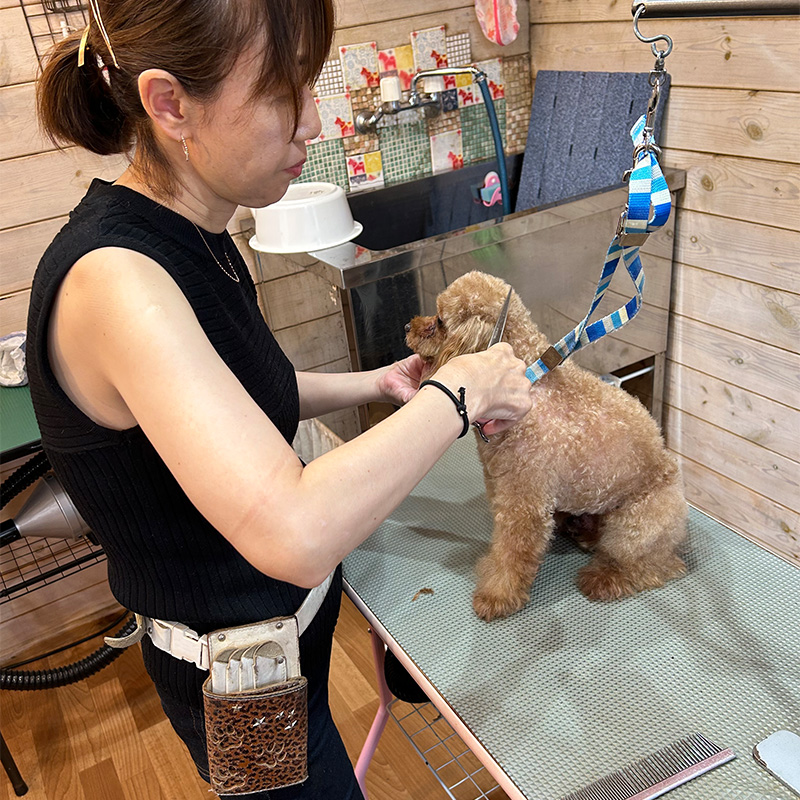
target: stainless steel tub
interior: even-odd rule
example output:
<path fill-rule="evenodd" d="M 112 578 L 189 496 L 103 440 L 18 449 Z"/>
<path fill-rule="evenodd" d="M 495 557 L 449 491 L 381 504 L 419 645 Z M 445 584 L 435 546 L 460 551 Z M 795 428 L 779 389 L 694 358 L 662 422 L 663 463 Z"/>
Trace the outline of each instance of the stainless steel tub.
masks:
<path fill-rule="evenodd" d="M 370 369 L 407 356 L 403 328 L 413 315 L 434 313 L 436 296 L 453 279 L 471 270 L 481 270 L 501 277 L 515 287 L 542 331 L 555 343 L 584 317 L 591 303 L 607 248 L 627 199 L 627 187 L 621 185 L 546 207 L 536 208 L 440 233 L 434 230 L 437 204 L 458 204 L 477 177 L 464 169 L 460 189 L 452 175 L 430 178 L 421 191 L 409 186 L 398 192 L 385 189 L 350 198 L 355 218 L 365 224 L 365 234 L 354 242 L 314 254 L 281 257 L 322 277 L 340 290 L 353 369 Z M 640 397 L 656 419 L 660 419 L 668 332 L 675 212 L 666 225 L 641 248 L 646 278 L 643 307 L 633 322 L 573 356 L 582 366 L 617 380 Z M 632 297 L 633 287 L 624 267 L 620 267 L 595 317 L 611 312 Z M 673 197 L 684 186 L 685 172 L 667 169 L 666 175 Z M 413 238 L 433 230 L 435 235 L 398 244 L 398 231 Z M 392 236 L 391 246 L 381 250 L 381 234 Z M 367 412 L 361 416 L 362 428 L 377 417 Z M 500 213 L 495 208 L 477 214 Z"/>

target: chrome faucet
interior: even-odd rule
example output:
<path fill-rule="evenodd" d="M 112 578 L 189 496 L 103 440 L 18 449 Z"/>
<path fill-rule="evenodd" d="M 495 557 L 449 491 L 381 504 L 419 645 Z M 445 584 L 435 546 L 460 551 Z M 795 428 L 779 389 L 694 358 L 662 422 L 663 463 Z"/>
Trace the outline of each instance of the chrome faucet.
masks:
<path fill-rule="evenodd" d="M 508 179 L 501 135 L 487 74 L 476 67 L 470 65 L 458 67 L 447 67 L 420 71 L 413 77 L 408 104 L 404 105 L 401 100 L 401 90 L 399 78 L 389 76 L 380 80 L 382 104 L 372 113 L 360 112 L 355 119 L 355 127 L 359 134 L 373 133 L 376 129 L 379 121 L 386 115 L 394 115 L 406 110 L 421 109 L 426 117 L 436 117 L 442 110 L 442 97 L 444 90 L 444 75 L 470 74 L 481 90 L 489 120 L 497 159 L 503 208 L 503 214 L 511 213 Z M 422 92 L 418 87 L 420 81 L 424 82 Z"/>
<path fill-rule="evenodd" d="M 442 110 L 442 95 L 444 91 L 444 76 L 458 74 L 471 74 L 479 84 L 487 80 L 486 73 L 472 65 L 462 67 L 449 67 L 426 70 L 417 73 L 412 80 L 410 97 L 408 103 L 402 104 L 399 78 L 390 77 L 381 79 L 381 104 L 373 113 L 361 112 L 355 118 L 355 128 L 361 134 L 374 132 L 378 123 L 384 116 L 397 114 L 406 110 L 420 109 L 427 118 L 436 117 Z M 422 81 L 422 92 L 418 87 Z"/>

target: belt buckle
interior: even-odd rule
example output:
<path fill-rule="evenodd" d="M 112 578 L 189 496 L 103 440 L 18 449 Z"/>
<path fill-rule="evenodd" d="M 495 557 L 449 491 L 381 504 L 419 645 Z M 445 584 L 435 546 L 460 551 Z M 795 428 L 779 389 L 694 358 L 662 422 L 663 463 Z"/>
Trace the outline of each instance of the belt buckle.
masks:
<path fill-rule="evenodd" d="M 169 622 L 153 619 L 150 623 L 148 631 L 156 646 L 169 652 L 175 657 L 194 663 L 199 669 L 208 669 L 209 659 L 207 637 L 199 635 L 185 624 Z"/>

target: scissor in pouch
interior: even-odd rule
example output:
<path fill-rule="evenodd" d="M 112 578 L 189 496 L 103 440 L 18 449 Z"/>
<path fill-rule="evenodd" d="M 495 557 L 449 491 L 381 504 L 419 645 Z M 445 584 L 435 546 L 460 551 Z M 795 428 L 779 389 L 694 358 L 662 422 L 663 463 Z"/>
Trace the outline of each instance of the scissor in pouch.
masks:
<path fill-rule="evenodd" d="M 302 783 L 307 777 L 307 681 L 300 673 L 298 620 L 292 616 L 212 632 L 208 635 L 210 666 L 210 673 L 203 686 L 207 745 L 211 786 L 218 794 L 243 795 Z"/>

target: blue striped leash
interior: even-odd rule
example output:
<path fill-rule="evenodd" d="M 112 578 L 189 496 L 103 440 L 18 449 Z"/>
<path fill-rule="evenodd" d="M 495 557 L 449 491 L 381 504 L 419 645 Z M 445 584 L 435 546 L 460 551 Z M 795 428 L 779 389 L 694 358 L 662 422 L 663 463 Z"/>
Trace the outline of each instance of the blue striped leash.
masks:
<path fill-rule="evenodd" d="M 667 223 L 671 209 L 670 193 L 656 156 L 658 148 L 652 141 L 652 119 L 655 109 L 651 101 L 652 108 L 636 122 L 630 133 L 634 144 L 633 169 L 629 171 L 629 192 L 627 206 L 620 218 L 616 233 L 607 251 L 601 276 L 589 312 L 578 325 L 555 344 L 549 347 L 536 362 L 526 370 L 526 375 L 533 384 L 561 363 L 574 352 L 607 334 L 620 328 L 636 315 L 641 307 L 645 276 L 638 251 L 651 233 Z M 590 318 L 601 301 L 613 277 L 621 257 L 637 292 L 625 305 L 599 320 L 588 324 Z"/>

